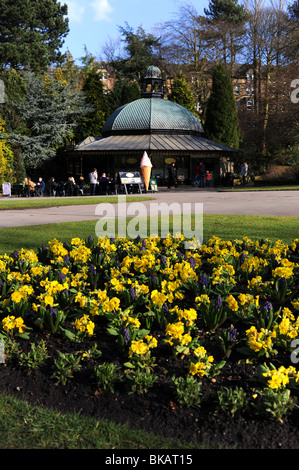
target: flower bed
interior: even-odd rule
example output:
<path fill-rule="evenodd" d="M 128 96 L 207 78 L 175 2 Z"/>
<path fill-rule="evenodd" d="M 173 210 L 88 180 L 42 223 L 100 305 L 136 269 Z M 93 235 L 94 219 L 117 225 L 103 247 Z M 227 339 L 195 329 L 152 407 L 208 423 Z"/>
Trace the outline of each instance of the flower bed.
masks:
<path fill-rule="evenodd" d="M 144 410 L 147 420 L 151 404 L 155 402 L 156 412 L 164 412 L 157 421 L 159 430 L 163 432 L 163 419 L 172 429 L 180 420 L 182 427 L 189 426 L 189 439 L 211 438 L 211 433 L 203 433 L 203 418 L 209 417 L 210 424 L 223 419 L 243 423 L 252 422 L 282 426 L 291 423 L 296 415 L 299 380 L 296 351 L 299 334 L 299 239 L 288 246 L 279 241 L 262 240 L 258 243 L 246 238 L 229 242 L 214 237 L 200 247 L 186 250 L 183 238 L 149 238 L 145 240 L 102 239 L 94 240 L 90 236 L 86 241 L 74 237 L 69 246 L 55 239 L 37 253 L 24 250 L 0 257 L 0 337 L 4 342 L 6 359 L 0 370 L 17 374 L 19 383 L 33 382 L 38 377 L 56 390 L 58 402 L 65 392 L 70 397 L 79 386 L 95 400 L 104 400 L 110 411 L 112 402 L 125 421 L 134 421 L 134 410 L 124 411 L 125 397 L 138 409 L 138 402 L 148 408 Z M 185 437 L 183 429 L 166 434 Z M 6 389 L 2 374 L 0 378 L 0 390 Z"/>

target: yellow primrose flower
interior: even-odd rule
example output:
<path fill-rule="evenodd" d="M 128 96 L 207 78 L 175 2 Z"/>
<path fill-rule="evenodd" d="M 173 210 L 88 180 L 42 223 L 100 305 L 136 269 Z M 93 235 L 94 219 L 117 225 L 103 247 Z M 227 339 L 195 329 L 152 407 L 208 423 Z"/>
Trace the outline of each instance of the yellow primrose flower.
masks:
<path fill-rule="evenodd" d="M 205 348 L 202 346 L 200 346 L 193 351 L 193 352 L 196 357 L 200 359 L 204 358 L 206 356 L 207 352 Z"/>
<path fill-rule="evenodd" d="M 80 304 L 80 308 L 82 308 L 87 305 L 88 301 L 88 298 L 85 296 L 81 294 L 83 293 L 79 292 L 76 296 L 75 298 L 75 302 Z"/>
<path fill-rule="evenodd" d="M 166 295 L 160 292 L 157 291 L 159 290 L 153 290 L 151 294 L 151 299 L 155 305 L 159 306 L 157 307 L 162 307 L 165 303 L 168 300 Z"/>
<path fill-rule="evenodd" d="M 77 330 L 83 333 L 87 333 L 90 336 L 92 336 L 94 331 L 95 325 L 90 319 L 88 315 L 85 315 L 79 319 L 76 319 L 75 322 L 75 326 Z"/>
<path fill-rule="evenodd" d="M 11 300 L 16 303 L 20 303 L 22 299 L 22 297 L 21 293 L 17 290 L 18 291 L 14 291 L 11 295 Z"/>
<path fill-rule="evenodd" d="M 8 332 L 11 330 L 18 329 L 19 334 L 20 333 L 23 333 L 26 327 L 25 323 L 24 325 L 24 321 L 21 317 L 15 318 L 15 316 L 6 316 L 2 321 L 2 323 L 4 331 Z"/>
<path fill-rule="evenodd" d="M 144 339 L 147 341 L 149 349 L 150 348 L 156 348 L 158 344 L 157 339 L 155 338 L 151 335 L 146 335 Z"/>
<path fill-rule="evenodd" d="M 114 298 L 105 300 L 103 304 L 102 303 L 102 308 L 103 312 L 110 312 L 117 311 L 119 308 L 120 303 L 120 299 L 113 297 Z"/>
<path fill-rule="evenodd" d="M 199 307 L 203 302 L 205 305 L 210 303 L 210 299 L 208 295 L 204 294 L 202 294 L 202 295 L 195 298 L 196 305 L 197 303 Z"/>
<path fill-rule="evenodd" d="M 292 277 L 294 273 L 293 272 L 293 268 L 291 267 L 278 267 L 273 270 L 272 271 L 272 275 L 274 278 L 277 277 L 288 279 Z"/>
<path fill-rule="evenodd" d="M 149 351 L 149 346 L 141 340 L 137 341 L 133 340 L 130 347 L 129 352 L 129 357 L 132 357 L 133 354 L 144 355 Z"/>
<path fill-rule="evenodd" d="M 184 331 L 184 326 L 182 322 L 178 322 L 173 324 L 168 324 L 166 328 L 166 335 L 168 335 L 176 339 L 178 339 L 183 335 Z"/>
<path fill-rule="evenodd" d="M 180 320 L 184 319 L 187 320 L 190 326 L 194 324 L 194 322 L 197 318 L 197 313 L 195 309 L 191 308 L 189 309 L 183 309 L 185 310 L 179 309 L 178 312 L 178 319 Z"/>
<path fill-rule="evenodd" d="M 202 377 L 205 375 L 207 367 L 207 365 L 201 362 L 193 363 L 191 361 L 189 369 L 189 373 L 194 376 L 195 375 L 199 375 L 197 376 Z"/>
<path fill-rule="evenodd" d="M 113 289 L 118 292 L 121 292 L 125 290 L 125 288 L 121 281 L 118 279 L 115 278 L 110 280 L 110 284 Z"/>
<path fill-rule="evenodd" d="M 135 318 L 128 316 L 124 316 L 123 319 L 123 321 L 125 324 L 127 326 L 131 325 L 134 329 L 139 329 L 141 325 L 140 321 L 136 318 Z"/>
<path fill-rule="evenodd" d="M 83 246 L 81 245 L 74 249 L 70 252 L 70 257 L 74 259 L 75 262 L 81 264 L 85 264 L 89 261 L 91 252 L 91 250 L 85 246 Z"/>
<path fill-rule="evenodd" d="M 236 311 L 240 308 L 239 307 L 237 300 L 234 297 L 233 295 L 229 295 L 226 299 L 227 302 L 230 309 L 230 310 L 235 311 Z"/>
<path fill-rule="evenodd" d="M 79 238 L 73 238 L 71 241 L 71 245 L 77 246 L 81 245 L 85 245 L 85 244 L 84 240 L 82 240 Z"/>

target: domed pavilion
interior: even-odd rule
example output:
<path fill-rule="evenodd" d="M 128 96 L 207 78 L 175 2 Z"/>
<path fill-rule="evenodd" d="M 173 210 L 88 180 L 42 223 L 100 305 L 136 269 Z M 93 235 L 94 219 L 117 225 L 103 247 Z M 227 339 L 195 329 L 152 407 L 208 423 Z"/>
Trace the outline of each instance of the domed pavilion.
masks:
<path fill-rule="evenodd" d="M 73 168 L 68 169 L 74 173 L 88 173 L 93 167 L 97 168 L 99 173 L 104 172 L 113 174 L 123 171 L 140 171 L 139 164 L 145 150 L 153 163 L 152 178 L 156 178 L 159 184 L 165 184 L 169 166 L 172 162 L 176 162 L 178 181 L 185 184 L 190 184 L 195 174 L 195 167 L 201 162 L 205 163 L 205 168 L 213 174 L 215 184 L 219 183 L 219 178 L 232 169 L 230 159 L 235 151 L 228 147 L 206 139 L 201 122 L 194 114 L 182 106 L 164 98 L 164 82 L 159 68 L 152 66 L 147 69 L 142 88 L 142 97 L 117 109 L 107 120 L 103 128 L 101 137 L 89 137 L 76 148 L 72 155 L 71 160 Z"/>

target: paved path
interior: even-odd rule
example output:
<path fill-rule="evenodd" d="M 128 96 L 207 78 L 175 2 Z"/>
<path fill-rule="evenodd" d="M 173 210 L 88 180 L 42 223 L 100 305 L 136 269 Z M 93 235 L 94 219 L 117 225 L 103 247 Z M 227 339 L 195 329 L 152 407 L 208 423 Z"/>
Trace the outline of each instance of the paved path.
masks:
<path fill-rule="evenodd" d="M 167 213 L 169 204 L 177 203 L 177 209 L 182 211 L 181 206 L 182 203 L 191 203 L 191 208 L 195 208 L 194 203 L 203 203 L 203 210 L 204 214 L 224 214 L 278 216 L 288 216 L 299 217 L 299 191 L 270 191 L 248 192 L 225 192 L 209 190 L 195 190 L 191 191 L 173 190 L 169 191 L 162 191 L 154 195 L 155 201 L 140 202 L 143 210 L 147 210 L 145 215 L 155 215 L 157 208 L 157 204 L 165 203 L 162 211 L 162 215 Z M 99 206 L 95 205 L 80 206 L 70 206 L 39 209 L 10 210 L 0 211 L 0 228 L 19 226 L 27 226 L 52 223 L 91 220 L 97 220 L 105 214 L 97 214 L 96 211 Z M 117 206 L 113 206 L 112 214 L 118 217 Z"/>

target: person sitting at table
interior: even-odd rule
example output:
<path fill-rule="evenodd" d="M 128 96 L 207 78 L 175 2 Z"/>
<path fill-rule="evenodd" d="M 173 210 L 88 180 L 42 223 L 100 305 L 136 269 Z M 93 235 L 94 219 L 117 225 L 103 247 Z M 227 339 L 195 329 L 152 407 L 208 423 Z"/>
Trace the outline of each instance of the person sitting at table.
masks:
<path fill-rule="evenodd" d="M 79 182 L 77 186 L 78 192 L 79 194 L 84 195 L 84 191 L 86 186 L 85 183 L 84 177 L 81 175 L 79 179 Z"/>
<path fill-rule="evenodd" d="M 31 179 L 30 177 L 24 179 L 24 184 L 26 195 L 30 196 L 34 196 L 35 194 L 35 184 Z"/>

